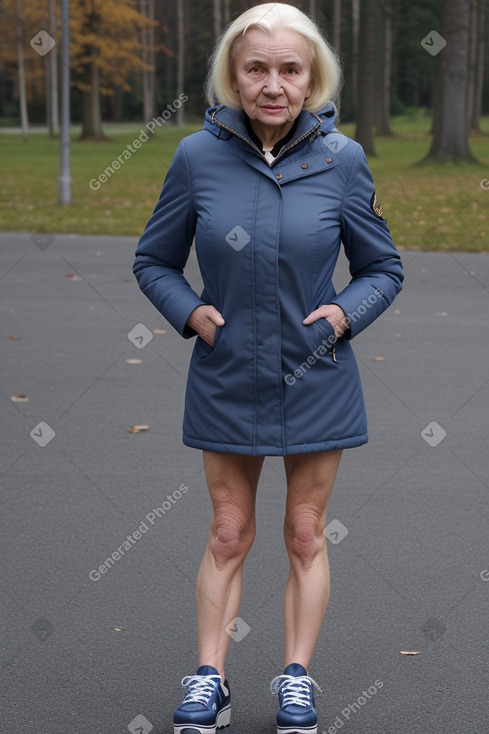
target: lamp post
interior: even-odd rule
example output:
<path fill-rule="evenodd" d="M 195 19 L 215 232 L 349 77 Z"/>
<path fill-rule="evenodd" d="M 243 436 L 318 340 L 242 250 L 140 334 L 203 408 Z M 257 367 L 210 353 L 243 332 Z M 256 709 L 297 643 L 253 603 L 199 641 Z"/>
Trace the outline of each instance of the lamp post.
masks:
<path fill-rule="evenodd" d="M 62 39 L 61 44 L 61 121 L 60 154 L 59 194 L 58 203 L 63 206 L 67 205 L 71 203 L 71 181 L 70 158 L 70 50 L 69 46 L 70 42 L 69 23 L 69 0 L 61 0 Z"/>

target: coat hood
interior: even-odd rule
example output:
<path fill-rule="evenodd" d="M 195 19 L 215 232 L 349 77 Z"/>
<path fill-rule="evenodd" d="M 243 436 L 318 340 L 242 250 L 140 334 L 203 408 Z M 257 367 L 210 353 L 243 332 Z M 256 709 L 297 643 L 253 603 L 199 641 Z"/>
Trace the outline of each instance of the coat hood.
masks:
<path fill-rule="evenodd" d="M 246 117 L 243 110 L 235 110 L 224 105 L 217 105 L 206 110 L 203 128 L 218 137 L 226 140 L 234 133 L 249 141 L 249 135 L 245 121 Z M 318 126 L 317 135 L 323 135 L 336 130 L 335 125 L 335 120 L 337 116 L 337 109 L 333 103 L 329 103 L 316 114 L 303 109 L 298 117 L 296 129 L 290 144 L 311 132 Z"/>

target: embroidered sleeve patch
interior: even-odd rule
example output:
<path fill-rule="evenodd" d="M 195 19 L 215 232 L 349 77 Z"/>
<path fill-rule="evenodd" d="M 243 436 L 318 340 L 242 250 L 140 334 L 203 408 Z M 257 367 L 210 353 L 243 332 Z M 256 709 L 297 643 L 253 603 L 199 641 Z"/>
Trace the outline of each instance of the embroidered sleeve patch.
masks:
<path fill-rule="evenodd" d="M 379 201 L 376 196 L 374 191 L 370 200 L 370 205 L 375 214 L 382 219 L 384 215 L 384 213 L 381 206 Z"/>
<path fill-rule="evenodd" d="M 374 212 L 379 218 L 383 218 L 383 211 L 381 206 L 376 196 L 375 191 L 372 196 L 370 204 Z"/>

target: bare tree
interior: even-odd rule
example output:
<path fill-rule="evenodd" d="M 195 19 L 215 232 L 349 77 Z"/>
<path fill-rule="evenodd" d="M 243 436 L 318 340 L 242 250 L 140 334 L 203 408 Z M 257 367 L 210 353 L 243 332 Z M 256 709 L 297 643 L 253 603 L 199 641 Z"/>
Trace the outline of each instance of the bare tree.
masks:
<path fill-rule="evenodd" d="M 375 77 L 377 68 L 376 59 L 376 32 L 377 28 L 376 17 L 376 0 L 362 0 L 360 7 L 360 26 L 361 30 L 358 49 L 359 60 L 358 65 L 358 87 L 355 105 L 355 118 L 356 122 L 355 133 L 355 138 L 362 146 L 367 154 L 376 156 L 373 133 L 373 128 L 375 120 Z"/>
<path fill-rule="evenodd" d="M 382 42 L 380 45 L 379 64 L 380 68 L 378 73 L 379 87 L 379 102 L 376 106 L 376 135 L 389 136 L 393 134 L 390 115 L 391 76 L 392 62 L 392 9 L 391 0 L 384 0 L 383 5 L 383 11 L 380 20 L 380 26 L 382 33 Z"/>
<path fill-rule="evenodd" d="M 476 161 L 469 148 L 469 127 L 466 107 L 468 91 L 469 34 L 470 8 L 471 0 L 445 0 L 443 16 L 442 35 L 447 45 L 439 50 L 436 83 L 436 93 L 433 120 L 433 139 L 429 153 L 422 162 L 439 161 Z"/>
<path fill-rule="evenodd" d="M 221 4 L 221 0 L 213 0 L 213 12 L 214 32 L 214 36 L 216 39 L 220 36 L 222 29 L 222 21 Z"/>
<path fill-rule="evenodd" d="M 469 52 L 469 84 L 467 106 L 468 120 L 469 130 L 480 132 L 480 118 L 482 110 L 482 102 L 484 78 L 485 22 L 486 24 L 486 0 L 474 0 L 471 6 Z"/>
<path fill-rule="evenodd" d="M 341 41 L 341 0 L 334 0 L 333 9 L 333 46 L 338 53 L 340 51 Z"/>
<path fill-rule="evenodd" d="M 142 29 L 142 59 L 146 68 L 143 69 L 142 74 L 143 102 L 143 117 L 144 121 L 152 119 L 155 115 L 155 91 L 156 87 L 155 82 L 155 33 L 154 22 Z M 140 0 L 140 12 L 152 22 L 155 18 L 155 5 L 154 0 Z"/>
<path fill-rule="evenodd" d="M 478 52 L 476 75 L 476 87 L 474 99 L 474 105 L 473 116 L 470 127 L 480 132 L 480 119 L 482 112 L 482 105 L 484 81 L 485 55 L 486 34 L 487 12 L 487 0 L 479 0 L 479 16 L 478 27 L 479 31 Z"/>
<path fill-rule="evenodd" d="M 352 77 L 353 99 L 354 110 L 357 103 L 358 97 L 358 79 L 359 57 L 359 39 L 360 17 L 360 0 L 352 0 Z"/>
<path fill-rule="evenodd" d="M 18 75 L 19 95 L 21 119 L 21 127 L 23 138 L 27 140 L 28 132 L 28 118 L 26 88 L 25 64 L 23 44 L 24 40 L 23 27 L 23 17 L 22 0 L 16 0 L 16 28 L 17 50 Z"/>
<path fill-rule="evenodd" d="M 104 139 L 104 135 L 102 127 L 101 101 L 100 94 L 100 72 L 97 64 L 98 50 L 95 46 L 91 45 L 87 47 L 87 54 L 89 61 L 84 75 L 84 79 L 86 86 L 82 93 L 82 130 L 81 139 L 93 139 L 100 140 Z"/>
<path fill-rule="evenodd" d="M 56 44 L 47 55 L 46 60 L 47 64 L 46 75 L 47 118 L 49 135 L 53 136 L 59 134 L 60 127 L 59 122 L 58 67 L 57 50 Z M 56 0 L 49 0 L 49 32 L 53 40 L 56 36 Z"/>
<path fill-rule="evenodd" d="M 231 17 L 231 0 L 224 0 L 224 25 L 227 25 L 226 26 L 230 23 Z"/>
<path fill-rule="evenodd" d="M 184 93 L 184 76 L 185 32 L 184 9 L 184 0 L 177 0 L 177 96 L 178 96 Z M 182 105 L 178 108 L 177 115 L 177 124 L 180 128 L 185 124 L 184 115 L 184 106 Z"/>

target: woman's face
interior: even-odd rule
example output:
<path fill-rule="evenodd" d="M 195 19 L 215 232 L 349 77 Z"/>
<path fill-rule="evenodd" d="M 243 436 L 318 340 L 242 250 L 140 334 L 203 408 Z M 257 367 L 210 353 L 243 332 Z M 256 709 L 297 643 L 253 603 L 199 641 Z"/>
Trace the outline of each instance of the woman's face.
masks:
<path fill-rule="evenodd" d="M 235 83 L 239 92 L 243 109 L 249 118 L 262 125 L 275 128 L 293 122 L 302 110 L 304 102 L 310 94 L 311 70 L 310 52 L 306 40 L 297 32 L 284 29 L 269 33 L 256 29 L 252 29 L 245 34 L 240 44 L 234 65 Z"/>

